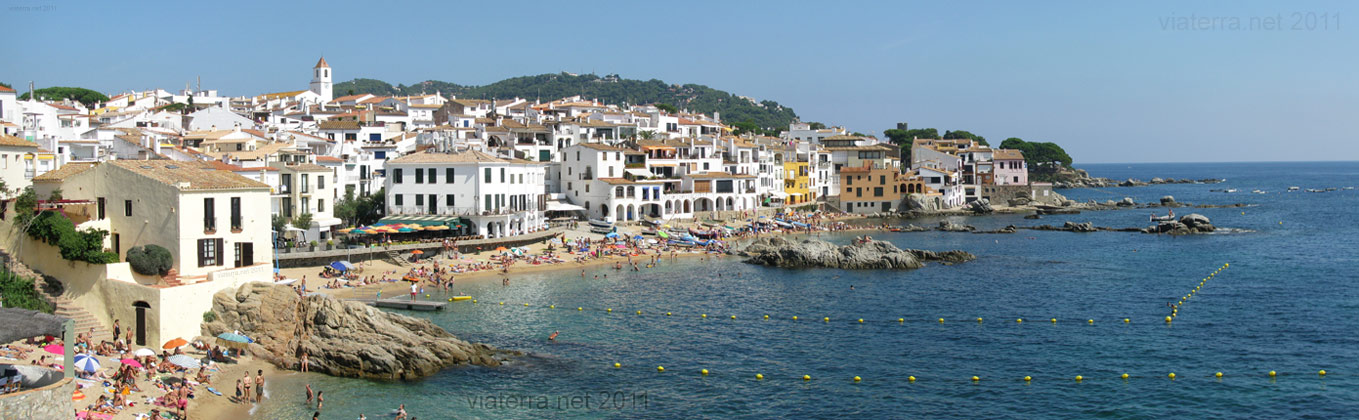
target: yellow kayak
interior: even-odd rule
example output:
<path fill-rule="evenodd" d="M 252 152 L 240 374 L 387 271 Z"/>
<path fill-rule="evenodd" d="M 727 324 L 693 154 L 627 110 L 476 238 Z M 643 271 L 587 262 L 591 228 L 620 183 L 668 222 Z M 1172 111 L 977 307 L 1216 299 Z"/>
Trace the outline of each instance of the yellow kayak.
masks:
<path fill-rule="evenodd" d="M 473 298 L 470 296 L 455 296 L 451 298 L 454 301 L 460 301 L 469 300 Z"/>

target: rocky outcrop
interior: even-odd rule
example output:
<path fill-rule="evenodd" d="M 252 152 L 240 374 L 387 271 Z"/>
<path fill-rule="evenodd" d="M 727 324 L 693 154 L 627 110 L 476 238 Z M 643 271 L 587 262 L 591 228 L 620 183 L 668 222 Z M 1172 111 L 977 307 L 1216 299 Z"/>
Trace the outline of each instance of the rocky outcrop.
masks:
<path fill-rule="evenodd" d="M 1053 187 L 1058 189 L 1065 188 L 1097 188 L 1120 187 L 1137 187 L 1150 185 L 1171 184 L 1213 184 L 1223 182 L 1223 179 L 1203 179 L 1197 180 L 1153 177 L 1150 181 L 1143 181 L 1136 179 L 1128 179 L 1121 181 L 1112 180 L 1108 178 L 1098 177 L 1090 177 L 1086 171 L 1077 169 L 1060 172 L 1054 176 Z"/>
<path fill-rule="evenodd" d="M 986 214 L 994 212 L 994 210 L 987 199 L 980 199 L 973 201 L 968 204 L 969 208 L 973 213 L 978 214 Z"/>
<path fill-rule="evenodd" d="M 973 233 L 990 234 L 1003 234 L 1016 233 L 1019 228 L 1013 225 L 1008 225 L 1005 227 L 1000 229 L 988 231 L 978 231 Z"/>
<path fill-rule="evenodd" d="M 969 232 L 977 230 L 975 227 L 968 225 L 961 225 L 953 223 L 950 221 L 941 221 L 936 229 L 936 230 L 940 231 L 951 232 Z"/>
<path fill-rule="evenodd" d="M 925 261 L 936 261 L 948 264 L 974 260 L 976 256 L 962 251 L 937 252 L 918 250 L 902 250 L 889 242 L 876 240 L 844 246 L 837 246 L 828 242 L 811 239 L 794 241 L 779 237 L 765 237 L 756 240 L 737 251 L 736 255 L 747 256 L 747 263 L 789 268 L 823 267 L 849 269 L 911 269 L 923 267 Z"/>
<path fill-rule="evenodd" d="M 212 308 L 217 320 L 202 324 L 203 335 L 214 336 L 223 332 L 237 331 L 256 340 L 250 347 L 251 354 L 262 358 L 283 369 L 297 369 L 302 351 L 309 355 L 309 370 L 335 376 L 392 379 L 412 379 L 430 375 L 447 366 L 464 365 L 498 366 L 514 354 L 487 346 L 463 341 L 428 321 L 376 309 L 361 303 L 336 299 L 323 295 L 300 297 L 289 287 L 263 283 L 249 283 L 235 290 L 224 290 L 214 295 Z"/>
<path fill-rule="evenodd" d="M 1205 216 L 1196 213 L 1183 216 L 1177 221 L 1171 221 L 1161 222 L 1155 225 L 1142 230 L 1145 233 L 1160 234 L 1181 235 L 1209 233 L 1218 229 L 1212 225 L 1210 219 Z"/>
<path fill-rule="evenodd" d="M 1090 232 L 1095 232 L 1102 229 L 1094 226 L 1091 222 L 1077 223 L 1069 221 L 1066 221 L 1063 226 L 1041 225 L 1023 228 L 1027 229 L 1045 231 L 1056 231 L 1079 232 L 1083 233 Z M 1107 230 L 1113 230 L 1111 229 L 1104 228 Z"/>
<path fill-rule="evenodd" d="M 1176 204 L 1176 201 L 1172 195 L 1167 195 L 1160 198 L 1160 205 L 1167 206 Z"/>

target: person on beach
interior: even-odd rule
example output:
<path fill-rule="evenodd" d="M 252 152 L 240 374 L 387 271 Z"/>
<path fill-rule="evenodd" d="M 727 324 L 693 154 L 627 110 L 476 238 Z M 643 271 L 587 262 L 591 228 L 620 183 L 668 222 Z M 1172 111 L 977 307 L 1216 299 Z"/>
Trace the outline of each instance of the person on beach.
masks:
<path fill-rule="evenodd" d="M 323 391 L 318 391 L 316 395 L 316 410 L 319 412 L 322 408 L 324 400 L 323 395 Z"/>
<path fill-rule="evenodd" d="M 120 336 L 121 331 L 120 322 L 117 318 L 114 322 L 113 335 L 113 341 L 117 341 L 119 336 Z"/>
<path fill-rule="evenodd" d="M 408 415 L 405 409 L 404 404 L 401 404 L 396 412 L 395 416 L 393 420 L 402 420 L 406 419 Z"/>
<path fill-rule="evenodd" d="M 238 404 L 243 401 L 242 396 L 243 398 L 243 387 L 242 380 L 238 379 L 236 382 L 236 401 Z M 310 402 L 310 395 L 309 400 Z"/>
<path fill-rule="evenodd" d="M 300 365 L 300 372 L 309 372 L 309 367 L 308 352 L 304 350 L 301 356 Z"/>
<path fill-rule="evenodd" d="M 414 282 L 413 281 L 410 287 L 410 299 L 412 302 L 416 301 L 417 293 L 418 295 L 418 285 Z"/>
<path fill-rule="evenodd" d="M 264 390 L 264 380 L 262 374 L 262 370 L 258 370 L 257 375 L 255 379 L 256 389 L 256 401 L 262 402 L 263 398 Z"/>
<path fill-rule="evenodd" d="M 314 393 L 310 385 L 311 384 L 306 384 L 305 388 L 306 392 L 306 399 L 305 404 L 310 405 L 314 398 Z"/>
<path fill-rule="evenodd" d="M 242 380 L 244 392 L 244 401 L 249 402 L 253 402 L 252 398 L 253 394 L 251 393 L 252 381 L 247 371 Z"/>

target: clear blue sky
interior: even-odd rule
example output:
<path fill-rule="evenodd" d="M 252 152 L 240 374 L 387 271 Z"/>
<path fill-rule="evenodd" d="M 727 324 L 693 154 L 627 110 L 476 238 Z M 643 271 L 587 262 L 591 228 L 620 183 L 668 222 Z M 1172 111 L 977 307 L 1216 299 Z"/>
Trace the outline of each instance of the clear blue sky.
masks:
<path fill-rule="evenodd" d="M 235 96 L 306 88 L 316 58 L 324 53 L 339 81 L 362 77 L 408 84 L 429 79 L 479 85 L 514 76 L 566 71 L 700 84 L 792 106 L 802 118 L 877 134 L 903 120 L 914 128 L 967 129 L 997 143 L 1008 136 L 1062 144 L 1078 162 L 1359 160 L 1359 8 L 1350 3 L 1136 2 L 802 2 L 796 1 L 564 2 L 334 2 L 305 4 L 282 1 L 71 2 L 62 0 L 8 1 L 0 13 L 7 28 L 0 80 L 14 85 L 81 86 L 107 92 L 158 87 L 176 91 L 199 75 L 205 86 Z M 1277 17 L 1282 29 L 1250 28 L 1252 22 Z"/>

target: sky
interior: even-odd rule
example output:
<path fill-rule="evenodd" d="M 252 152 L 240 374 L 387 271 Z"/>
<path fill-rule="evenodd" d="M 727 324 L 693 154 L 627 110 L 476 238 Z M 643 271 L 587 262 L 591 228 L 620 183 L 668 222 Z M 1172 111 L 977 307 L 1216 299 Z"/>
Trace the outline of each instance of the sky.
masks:
<path fill-rule="evenodd" d="M 1078 163 L 1359 160 L 1359 2 L 1077 2 L 749 1 L 617 2 L 360 1 L 286 2 L 5 0 L 0 13 L 6 27 L 0 81 L 16 86 L 80 86 L 108 93 L 154 88 L 176 91 L 201 76 L 204 88 L 233 96 L 306 89 L 316 60 L 324 54 L 338 82 L 362 77 L 407 84 L 433 79 L 477 86 L 516 76 L 566 71 L 699 84 L 792 107 L 804 121 L 818 121 L 877 136 L 904 121 L 912 128 L 964 129 L 985 137 L 995 145 L 1008 137 L 1059 143 Z"/>

